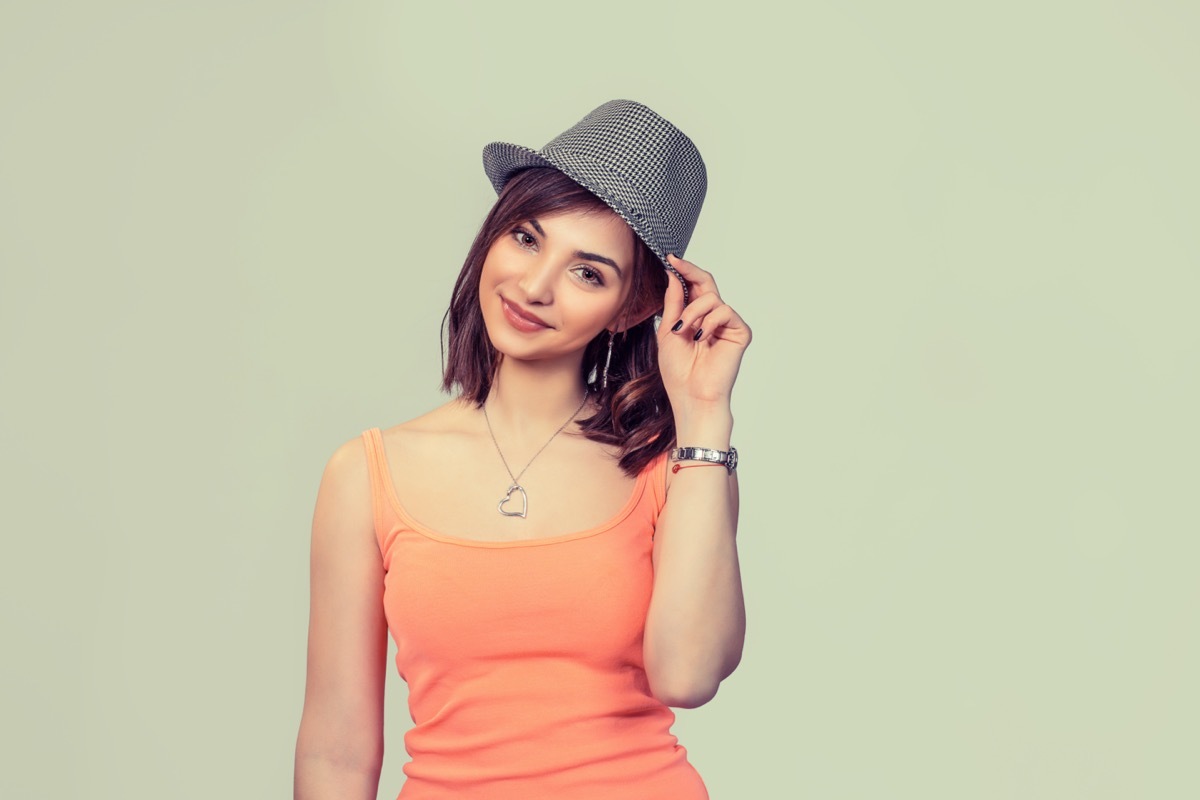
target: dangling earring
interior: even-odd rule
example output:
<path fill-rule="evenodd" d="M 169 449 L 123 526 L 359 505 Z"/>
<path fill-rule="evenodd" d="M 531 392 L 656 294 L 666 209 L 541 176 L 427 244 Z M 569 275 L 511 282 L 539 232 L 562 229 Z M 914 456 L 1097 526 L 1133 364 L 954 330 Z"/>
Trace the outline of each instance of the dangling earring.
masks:
<path fill-rule="evenodd" d="M 611 360 L 614 341 L 614 332 L 610 330 L 610 335 L 609 339 L 605 364 L 602 377 L 601 388 L 603 390 L 607 388 L 607 383 L 609 368 Z"/>

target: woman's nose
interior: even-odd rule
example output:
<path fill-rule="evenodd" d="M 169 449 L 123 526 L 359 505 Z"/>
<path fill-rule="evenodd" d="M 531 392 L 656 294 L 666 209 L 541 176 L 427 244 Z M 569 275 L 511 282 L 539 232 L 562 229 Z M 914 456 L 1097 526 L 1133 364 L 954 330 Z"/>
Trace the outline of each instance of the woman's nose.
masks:
<path fill-rule="evenodd" d="M 518 286 L 525 295 L 528 302 L 534 303 L 547 304 L 553 300 L 553 283 L 557 271 L 550 259 L 545 258 L 531 259 L 531 261 L 518 281 Z"/>

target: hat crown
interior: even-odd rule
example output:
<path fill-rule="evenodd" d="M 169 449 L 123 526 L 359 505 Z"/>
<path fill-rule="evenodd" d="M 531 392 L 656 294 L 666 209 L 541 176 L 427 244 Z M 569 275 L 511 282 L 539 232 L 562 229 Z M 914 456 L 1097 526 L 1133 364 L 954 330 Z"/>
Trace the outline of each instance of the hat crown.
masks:
<path fill-rule="evenodd" d="M 539 165 L 555 167 L 602 199 L 622 216 L 664 263 L 667 252 L 682 256 L 695 228 L 707 189 L 706 169 L 699 152 L 691 140 L 673 124 L 643 104 L 628 100 L 611 100 L 592 110 L 575 124 L 549 141 L 539 152 L 497 141 L 484 148 L 484 167 L 497 193 L 518 169 Z"/>

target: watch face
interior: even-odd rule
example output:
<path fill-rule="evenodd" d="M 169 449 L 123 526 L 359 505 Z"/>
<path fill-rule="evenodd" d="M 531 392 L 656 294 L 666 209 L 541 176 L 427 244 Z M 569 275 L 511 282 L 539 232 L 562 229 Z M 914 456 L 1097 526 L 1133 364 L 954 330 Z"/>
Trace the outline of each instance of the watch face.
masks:
<path fill-rule="evenodd" d="M 731 472 L 736 469 L 738 461 L 737 449 L 731 448 L 727 462 L 728 467 Z"/>

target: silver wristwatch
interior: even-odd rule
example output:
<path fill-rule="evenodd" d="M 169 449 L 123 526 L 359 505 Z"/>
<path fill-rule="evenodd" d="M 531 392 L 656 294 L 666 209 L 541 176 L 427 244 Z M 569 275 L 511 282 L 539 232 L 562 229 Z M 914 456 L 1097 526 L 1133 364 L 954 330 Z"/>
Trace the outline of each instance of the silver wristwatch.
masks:
<path fill-rule="evenodd" d="M 669 456 L 671 461 L 694 460 L 723 464 L 727 467 L 728 473 L 732 474 L 736 469 L 738 461 L 738 456 L 736 448 L 731 447 L 729 451 L 725 451 L 707 448 L 693 447 L 672 448 Z"/>

